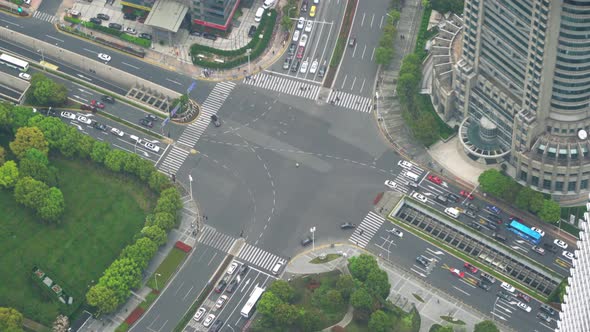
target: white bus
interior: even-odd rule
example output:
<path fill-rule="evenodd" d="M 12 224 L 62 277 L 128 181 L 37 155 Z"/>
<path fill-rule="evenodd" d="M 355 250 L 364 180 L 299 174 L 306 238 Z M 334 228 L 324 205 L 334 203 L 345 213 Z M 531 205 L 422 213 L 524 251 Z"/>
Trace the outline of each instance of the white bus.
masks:
<path fill-rule="evenodd" d="M 20 59 L 17 58 L 9 55 L 5 53 L 4 53 L 0 55 L 0 63 L 1 63 L 13 68 L 18 69 L 22 72 L 27 72 L 29 68 L 29 63 Z"/>
<path fill-rule="evenodd" d="M 256 304 L 265 290 L 266 289 L 256 286 L 247 302 L 244 306 L 241 311 L 241 315 L 245 318 L 249 318 L 254 311 L 255 311 L 255 308 Z"/>

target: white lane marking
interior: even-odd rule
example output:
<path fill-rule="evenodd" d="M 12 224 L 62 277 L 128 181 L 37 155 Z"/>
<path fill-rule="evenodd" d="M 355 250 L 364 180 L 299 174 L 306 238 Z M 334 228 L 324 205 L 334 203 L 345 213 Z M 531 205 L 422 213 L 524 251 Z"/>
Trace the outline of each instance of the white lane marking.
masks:
<path fill-rule="evenodd" d="M 131 67 L 135 69 L 140 69 L 139 67 L 129 64 L 125 62 L 123 62 L 121 63 L 127 66 Z"/>
<path fill-rule="evenodd" d="M 63 40 L 50 35 L 46 35 L 46 37 L 62 42 L 66 42 Z"/>
<path fill-rule="evenodd" d="M 166 78 L 166 80 L 170 82 L 178 85 L 182 85 L 182 84 L 176 81 Z"/>

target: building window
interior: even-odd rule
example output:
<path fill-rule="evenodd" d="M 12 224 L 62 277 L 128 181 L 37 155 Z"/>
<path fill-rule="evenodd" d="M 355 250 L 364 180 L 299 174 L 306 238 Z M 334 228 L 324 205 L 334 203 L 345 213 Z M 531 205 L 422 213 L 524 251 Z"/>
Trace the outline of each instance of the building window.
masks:
<path fill-rule="evenodd" d="M 527 174 L 528 176 L 527 172 L 523 171 L 521 171 L 520 178 L 521 180 L 526 181 L 527 181 Z"/>
<path fill-rule="evenodd" d="M 576 181 L 570 181 L 568 184 L 568 191 L 575 191 L 576 189 Z"/>
<path fill-rule="evenodd" d="M 539 183 L 539 177 L 536 176 L 532 176 L 531 183 L 533 186 L 538 187 Z"/>
<path fill-rule="evenodd" d="M 547 190 L 551 189 L 551 180 L 545 180 L 547 179 L 543 180 L 543 189 L 549 189 Z"/>
<path fill-rule="evenodd" d="M 588 187 L 588 180 L 582 180 L 580 185 L 580 189 L 587 189 Z"/>
<path fill-rule="evenodd" d="M 546 130 L 549 134 L 551 131 L 551 126 L 547 126 L 546 129 Z"/>
<path fill-rule="evenodd" d="M 555 191 L 563 191 L 563 188 L 564 182 L 560 181 L 556 181 L 555 186 Z"/>

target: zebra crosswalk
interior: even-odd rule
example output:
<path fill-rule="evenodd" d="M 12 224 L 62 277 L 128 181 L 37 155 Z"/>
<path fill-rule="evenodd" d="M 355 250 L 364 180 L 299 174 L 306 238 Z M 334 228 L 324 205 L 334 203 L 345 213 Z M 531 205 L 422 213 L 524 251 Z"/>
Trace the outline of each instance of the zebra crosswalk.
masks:
<path fill-rule="evenodd" d="M 199 242 L 224 252 L 228 252 L 234 244 L 236 240 L 235 238 L 226 234 L 216 231 L 216 229 L 208 225 L 204 225 L 203 231 L 197 240 Z"/>
<path fill-rule="evenodd" d="M 321 85 L 287 78 L 277 74 L 270 75 L 272 74 L 261 72 L 243 80 L 243 83 L 265 89 L 276 91 L 282 93 L 310 99 L 316 99 Z"/>
<path fill-rule="evenodd" d="M 394 181 L 397 185 L 396 190 L 404 194 L 408 194 L 413 190 L 409 186 L 410 182 L 414 182 L 414 180 L 406 176 L 406 172 L 408 171 L 419 176 L 421 178 L 424 171 L 423 169 L 415 165 L 410 163 L 412 167 L 404 167 L 402 171 L 396 175 L 396 177 Z M 415 181 L 418 182 L 420 181 Z"/>
<path fill-rule="evenodd" d="M 365 217 L 358 227 L 355 229 L 354 233 L 350 236 L 349 241 L 353 243 L 362 248 L 365 248 L 369 242 L 378 231 L 385 220 L 383 217 L 371 211 L 365 216 Z"/>
<path fill-rule="evenodd" d="M 274 267 L 276 263 L 281 262 L 284 266 L 287 260 L 261 249 L 246 243 L 237 256 L 237 257 L 261 268 L 270 271 Z"/>
<path fill-rule="evenodd" d="M 333 105 L 358 111 L 363 112 L 371 112 L 372 108 L 372 102 L 371 98 L 357 95 L 337 90 L 331 90 L 327 100 Z"/>
<path fill-rule="evenodd" d="M 219 82 L 214 88 L 201 106 L 200 113 L 196 121 L 187 126 L 177 141 L 181 145 L 174 145 L 169 153 L 164 157 L 162 161 L 158 166 L 159 170 L 167 174 L 176 174 L 186 159 L 190 151 L 198 141 L 200 137 L 207 128 L 211 121 L 211 115 L 216 114 L 232 91 L 236 84 L 232 82 Z"/>
<path fill-rule="evenodd" d="M 58 19 L 56 16 L 52 15 L 40 11 L 36 11 L 33 13 L 33 17 L 40 20 L 46 21 L 53 24 L 54 23 L 58 21 Z"/>

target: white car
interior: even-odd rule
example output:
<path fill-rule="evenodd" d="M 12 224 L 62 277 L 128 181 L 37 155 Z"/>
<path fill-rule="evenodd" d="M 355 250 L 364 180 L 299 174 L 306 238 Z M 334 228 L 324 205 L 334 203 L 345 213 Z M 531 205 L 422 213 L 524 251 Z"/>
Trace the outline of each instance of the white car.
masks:
<path fill-rule="evenodd" d="M 222 295 L 218 300 L 215 305 L 216 308 L 219 309 L 224 305 L 228 298 L 227 295 Z"/>
<path fill-rule="evenodd" d="M 307 38 L 308 40 L 308 35 L 304 34 L 301 37 L 300 42 L 299 40 L 299 44 L 300 48 L 301 46 L 305 47 L 306 46 Z"/>
<path fill-rule="evenodd" d="M 146 148 L 154 152 L 159 152 L 160 148 L 154 144 L 149 142 L 145 142 L 144 145 Z"/>
<path fill-rule="evenodd" d="M 309 63 L 308 59 L 307 59 L 303 61 L 301 65 L 300 72 L 301 73 L 306 73 L 309 65 Z"/>
<path fill-rule="evenodd" d="M 232 275 L 234 271 L 235 271 L 238 266 L 238 263 L 237 262 L 233 262 L 228 269 L 227 272 L 228 275 Z"/>
<path fill-rule="evenodd" d="M 73 114 L 69 112 L 65 111 L 63 112 L 61 112 L 61 117 L 74 120 L 76 119 L 76 116 Z"/>
<path fill-rule="evenodd" d="M 309 20 L 306 23 L 304 31 L 307 32 L 311 32 L 312 30 L 313 25 L 313 21 Z"/>
<path fill-rule="evenodd" d="M 299 30 L 295 30 L 294 34 L 293 35 L 292 41 L 295 42 L 297 42 L 298 41 L 300 36 L 300 32 Z"/>
<path fill-rule="evenodd" d="M 314 75 L 317 70 L 319 63 L 317 59 L 313 61 L 309 70 L 309 72 Z"/>
<path fill-rule="evenodd" d="M 314 5 L 315 4 L 319 4 L 319 0 L 313 0 Z"/>
<path fill-rule="evenodd" d="M 198 309 L 198 310 L 195 314 L 193 318 L 197 322 L 201 320 L 206 311 L 207 310 L 203 307 L 202 307 Z"/>
<path fill-rule="evenodd" d="M 24 80 L 29 81 L 31 79 L 31 75 L 27 73 L 19 73 L 18 77 Z"/>
<path fill-rule="evenodd" d="M 281 262 L 277 262 L 273 268 L 271 272 L 273 273 L 271 274 L 278 275 L 282 268 L 282 264 Z"/>
<path fill-rule="evenodd" d="M 393 229 L 387 230 L 387 232 L 395 235 L 401 238 L 403 238 L 403 232 L 395 228 L 391 228 Z"/>
<path fill-rule="evenodd" d="M 503 282 L 500 286 L 507 291 L 511 293 L 514 293 L 515 292 L 515 288 L 511 285 L 505 282 Z"/>
<path fill-rule="evenodd" d="M 568 251 L 563 250 L 562 255 L 570 260 L 573 260 L 575 257 L 576 256 L 572 253 Z"/>
<path fill-rule="evenodd" d="M 91 124 L 92 122 L 91 120 L 84 116 L 80 116 L 79 114 L 76 119 L 80 122 L 81 122 L 85 124 Z"/>
<path fill-rule="evenodd" d="M 203 324 L 204 327 L 209 327 L 211 324 L 215 319 L 215 315 L 213 314 L 209 314 L 204 321 Z"/>
<path fill-rule="evenodd" d="M 405 160 L 400 160 L 398 163 L 399 166 L 405 169 L 411 170 L 414 165 L 411 163 Z"/>
<path fill-rule="evenodd" d="M 423 195 L 420 193 L 416 192 L 412 194 L 412 197 L 419 201 L 423 203 L 425 203 L 427 202 L 427 198 Z"/>
<path fill-rule="evenodd" d="M 123 131 L 113 127 L 111 130 L 111 133 L 120 137 L 123 137 L 124 136 L 124 132 Z"/>
<path fill-rule="evenodd" d="M 524 303 L 519 301 L 517 304 L 517 307 L 527 312 L 531 312 L 531 307 Z"/>
<path fill-rule="evenodd" d="M 545 233 L 542 229 L 535 227 L 531 227 L 531 231 L 532 230 L 540 234 L 542 238 L 544 235 L 545 237 Z"/>
<path fill-rule="evenodd" d="M 568 247 L 567 243 L 564 242 L 564 241 L 557 239 L 555 239 L 554 242 L 555 245 L 563 249 L 567 249 Z"/>
<path fill-rule="evenodd" d="M 112 61 L 111 60 L 111 56 L 108 55 L 103 53 L 99 53 L 98 56 L 98 58 L 106 62 Z"/>
<path fill-rule="evenodd" d="M 128 27 L 125 29 L 125 33 L 132 35 L 136 35 L 137 33 L 137 31 L 135 29 Z"/>
<path fill-rule="evenodd" d="M 304 27 L 305 22 L 305 18 L 304 17 L 300 17 L 297 23 L 297 29 L 303 29 Z"/>
<path fill-rule="evenodd" d="M 395 189 L 397 186 L 397 185 L 394 181 L 390 180 L 386 180 L 384 183 L 384 185 L 391 189 Z"/>

